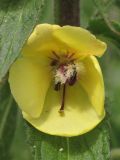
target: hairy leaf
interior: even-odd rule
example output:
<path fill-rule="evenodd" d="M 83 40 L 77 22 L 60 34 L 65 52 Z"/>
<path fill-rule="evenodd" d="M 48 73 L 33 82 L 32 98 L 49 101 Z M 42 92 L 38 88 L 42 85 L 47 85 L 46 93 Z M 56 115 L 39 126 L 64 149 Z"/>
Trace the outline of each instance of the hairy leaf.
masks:
<path fill-rule="evenodd" d="M 32 148 L 34 159 L 35 160 L 108 160 L 110 159 L 109 140 L 109 128 L 106 120 L 104 120 L 104 122 L 97 127 L 92 131 L 84 135 L 75 137 L 68 138 L 64 137 L 51 136 L 40 132 L 35 129 L 31 126 L 27 124 L 27 133 L 28 141 Z"/>
<path fill-rule="evenodd" d="M 102 35 L 108 38 L 110 38 L 108 39 L 112 41 L 112 43 L 114 43 L 120 50 L 120 44 L 119 46 L 120 42 L 120 38 L 119 34 L 114 33 L 114 31 L 113 33 L 103 19 L 95 19 L 90 21 L 88 29 L 93 33 L 97 35 Z M 112 25 L 118 33 L 120 33 L 120 24 L 118 22 L 112 21 L 111 23 Z"/>
<path fill-rule="evenodd" d="M 42 18 L 42 12 L 44 9 L 45 0 L 0 0 L 0 79 L 3 77 L 8 70 L 9 67 L 15 59 L 19 54 L 26 40 L 30 34 L 34 27 Z"/>
<path fill-rule="evenodd" d="M 14 133 L 16 128 L 16 124 L 17 110 L 16 103 L 14 101 L 10 92 L 9 86 L 7 82 L 6 82 L 2 85 L 0 85 L 0 158 L 6 160 L 10 159 L 10 155 L 9 153 L 12 141 L 14 137 Z"/>

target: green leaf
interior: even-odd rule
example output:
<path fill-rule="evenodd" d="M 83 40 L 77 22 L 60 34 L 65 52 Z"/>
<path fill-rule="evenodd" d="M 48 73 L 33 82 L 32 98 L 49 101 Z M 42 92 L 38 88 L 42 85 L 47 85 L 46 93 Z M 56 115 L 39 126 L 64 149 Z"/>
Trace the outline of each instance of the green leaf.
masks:
<path fill-rule="evenodd" d="M 96 10 L 95 6 L 92 0 L 81 0 L 80 3 L 81 8 L 80 9 L 80 16 L 81 14 L 80 18 L 81 26 L 85 27 L 85 29 L 88 25 L 90 20 L 93 16 L 95 14 Z"/>
<path fill-rule="evenodd" d="M 42 133 L 38 131 L 34 128 L 28 124 L 27 125 L 27 131 L 28 141 L 32 148 L 34 159 L 35 160 L 109 160 L 110 158 L 109 138 L 109 132 L 107 120 L 104 120 L 100 125 L 90 132 L 81 136 L 73 137 L 70 138 L 53 136 Z"/>
<path fill-rule="evenodd" d="M 95 19 L 90 21 L 88 29 L 93 33 L 97 35 L 102 35 L 106 37 L 110 40 L 120 49 L 120 44 L 119 46 L 120 42 L 120 35 L 113 32 L 111 30 L 104 20 L 102 19 Z M 113 21 L 111 23 L 113 27 L 114 27 L 117 32 L 120 32 L 120 23 Z"/>
<path fill-rule="evenodd" d="M 14 133 L 16 128 L 16 124 L 17 110 L 16 104 L 13 99 L 10 92 L 9 86 L 7 82 L 6 82 L 2 85 L 0 85 L 0 158 L 3 159 L 8 160 L 8 159 L 10 160 L 10 153 L 9 153 L 13 138 L 14 138 Z"/>
<path fill-rule="evenodd" d="M 119 7 L 120 7 L 120 1 L 119 0 L 115 0 L 116 5 Z"/>
<path fill-rule="evenodd" d="M 41 21 L 42 21 L 43 12 L 45 9 L 44 7 L 46 3 L 46 0 L 4 0 L 0 0 L 0 79 L 5 75 L 8 70 L 8 69 L 15 59 L 19 54 L 26 40 L 32 31 L 35 25 Z"/>
<path fill-rule="evenodd" d="M 120 36 L 120 32 L 115 28 L 117 27 L 114 27 L 114 25 L 108 17 L 109 16 L 105 13 L 104 6 L 108 5 L 106 4 L 105 4 L 103 0 L 102 1 L 94 0 L 93 1 L 95 4 L 97 8 L 100 15 L 110 30 L 112 32 L 118 36 Z"/>

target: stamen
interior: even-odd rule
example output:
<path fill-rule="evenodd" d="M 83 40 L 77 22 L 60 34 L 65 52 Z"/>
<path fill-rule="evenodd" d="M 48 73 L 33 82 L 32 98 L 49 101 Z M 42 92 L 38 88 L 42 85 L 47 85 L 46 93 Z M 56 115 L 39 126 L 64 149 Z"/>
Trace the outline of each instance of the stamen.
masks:
<path fill-rule="evenodd" d="M 69 55 L 68 56 L 69 59 L 73 57 L 75 53 L 72 53 Z"/>
<path fill-rule="evenodd" d="M 77 72 L 75 71 L 74 70 L 73 74 L 68 81 L 68 82 L 70 86 L 74 85 L 77 79 Z"/>
<path fill-rule="evenodd" d="M 59 91 L 61 86 L 61 83 L 59 82 L 56 84 L 55 85 L 54 89 L 57 91 Z"/>
<path fill-rule="evenodd" d="M 53 59 L 50 64 L 52 66 L 56 66 L 58 64 L 58 60 L 54 59 Z"/>
<path fill-rule="evenodd" d="M 64 83 L 63 88 L 62 101 L 60 110 L 58 111 L 61 113 L 65 112 L 64 111 L 65 101 L 66 89 L 66 83 L 65 85 Z"/>
<path fill-rule="evenodd" d="M 60 58 L 55 51 L 52 51 L 53 55 L 58 59 Z"/>

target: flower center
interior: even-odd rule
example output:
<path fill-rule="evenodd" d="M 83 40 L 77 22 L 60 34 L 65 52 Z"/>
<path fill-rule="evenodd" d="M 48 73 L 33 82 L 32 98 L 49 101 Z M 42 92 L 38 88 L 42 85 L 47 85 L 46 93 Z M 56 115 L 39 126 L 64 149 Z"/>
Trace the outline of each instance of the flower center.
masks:
<path fill-rule="evenodd" d="M 53 71 L 54 79 L 54 88 L 57 92 L 58 91 L 62 90 L 62 100 L 61 107 L 59 111 L 61 113 L 65 112 L 64 111 L 65 101 L 66 89 L 67 85 L 72 86 L 75 84 L 78 78 L 80 70 L 83 70 L 84 69 L 82 63 L 77 63 L 75 58 L 74 60 L 74 53 L 70 54 L 64 55 L 60 57 L 56 54 L 57 53 L 53 51 L 54 58 L 51 58 L 51 60 L 52 60 L 50 65 L 51 65 Z"/>
<path fill-rule="evenodd" d="M 56 86 L 61 86 L 67 83 L 67 84 L 72 85 L 76 82 L 77 75 L 77 71 L 76 67 L 77 68 L 75 63 L 64 63 L 66 64 L 61 64 L 56 68 L 55 73 L 55 90 L 59 90 L 60 88 Z"/>

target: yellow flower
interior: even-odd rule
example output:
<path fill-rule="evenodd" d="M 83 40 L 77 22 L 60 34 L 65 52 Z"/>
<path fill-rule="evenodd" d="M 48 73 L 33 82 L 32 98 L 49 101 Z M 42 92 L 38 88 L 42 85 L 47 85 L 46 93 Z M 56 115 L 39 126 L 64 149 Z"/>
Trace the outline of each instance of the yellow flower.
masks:
<path fill-rule="evenodd" d="M 79 135 L 83 134 L 89 131 L 94 128 L 97 124 L 101 122 L 105 115 L 104 106 L 104 86 L 103 79 L 101 71 L 99 64 L 97 60 L 94 56 L 101 56 L 106 49 L 106 44 L 98 39 L 88 31 L 80 27 L 66 26 L 61 27 L 57 25 L 43 24 L 39 24 L 34 30 L 27 41 L 22 51 L 21 57 L 18 58 L 15 63 L 11 65 L 9 76 L 9 80 L 11 91 L 15 99 L 22 111 L 24 119 L 25 119 L 36 128 L 41 131 L 52 135 L 67 136 L 67 137 Z"/>

